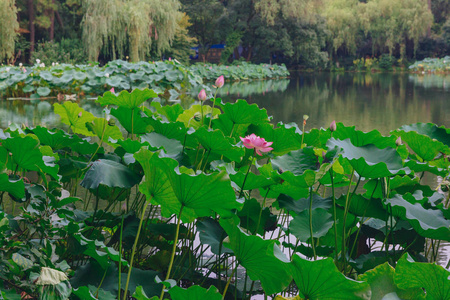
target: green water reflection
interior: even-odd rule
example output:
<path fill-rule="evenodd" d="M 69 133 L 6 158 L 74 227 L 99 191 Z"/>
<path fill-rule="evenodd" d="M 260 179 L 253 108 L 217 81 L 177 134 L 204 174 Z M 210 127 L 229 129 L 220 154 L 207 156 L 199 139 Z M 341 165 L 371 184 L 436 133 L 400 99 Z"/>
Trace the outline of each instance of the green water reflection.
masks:
<path fill-rule="evenodd" d="M 358 129 L 366 131 L 377 129 L 386 134 L 390 131 L 403 125 L 419 122 L 431 122 L 450 127 L 450 107 L 447 103 L 450 99 L 450 75 L 390 74 L 358 74 L 350 73 L 340 74 L 321 73 L 317 74 L 293 74 L 292 79 L 243 82 L 239 82 L 225 85 L 220 91 L 219 96 L 225 101 L 232 101 L 240 97 L 267 109 L 275 122 L 294 122 L 301 123 L 304 114 L 310 115 L 306 128 L 317 127 L 326 127 L 334 120 L 349 125 L 356 125 Z M 29 126 L 44 125 L 49 127 L 60 126 L 59 117 L 55 116 L 53 112 L 52 102 L 36 100 L 5 100 L 0 100 L 0 128 L 6 128 L 10 123 L 23 124 Z M 80 106 L 98 116 L 102 116 L 102 108 L 91 100 L 85 99 L 80 101 Z"/>
<path fill-rule="evenodd" d="M 403 125 L 419 122 L 431 122 L 450 127 L 450 107 L 448 102 L 450 98 L 450 76 L 405 74 L 356 74 L 352 73 L 340 74 L 321 73 L 323 74 L 294 74 L 284 92 L 270 92 L 250 95 L 247 99 L 251 102 L 267 109 L 269 114 L 273 116 L 275 122 L 296 122 L 301 124 L 303 115 L 309 114 L 308 127 L 326 127 L 334 120 L 349 125 L 356 125 L 358 129 L 366 131 L 377 129 L 384 133 L 386 133 Z M 221 97 L 227 100 L 233 100 L 240 97 L 236 95 L 228 96 Z"/>

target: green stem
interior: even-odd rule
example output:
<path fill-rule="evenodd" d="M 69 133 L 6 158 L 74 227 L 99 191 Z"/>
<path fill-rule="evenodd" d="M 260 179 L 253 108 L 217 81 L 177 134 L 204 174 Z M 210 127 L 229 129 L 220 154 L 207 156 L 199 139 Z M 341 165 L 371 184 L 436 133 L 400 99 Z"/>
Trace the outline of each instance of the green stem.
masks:
<path fill-rule="evenodd" d="M 313 200 L 312 194 L 313 188 L 311 185 L 310 190 L 310 196 L 309 213 L 309 219 L 310 233 L 310 237 L 312 249 L 313 250 L 314 260 L 317 260 L 317 257 L 315 249 L 315 245 L 313 235 L 312 217 L 312 198 Z"/>
<path fill-rule="evenodd" d="M 329 171 L 331 183 L 332 193 L 333 211 L 334 225 L 335 245 L 335 262 L 339 261 L 338 260 L 338 245 L 337 226 L 336 207 L 336 202 L 335 193 L 334 182 L 333 171 L 331 167 Z"/>
<path fill-rule="evenodd" d="M 223 293 L 223 298 L 221 299 L 225 299 L 226 293 L 230 284 L 232 277 L 233 279 L 234 274 L 236 271 L 238 267 L 238 264 L 236 264 L 236 266 L 233 270 L 228 280 Z"/>
<path fill-rule="evenodd" d="M 217 87 L 215 94 L 214 93 L 213 104 L 211 114 L 210 120 L 209 122 L 208 129 L 211 128 L 211 124 L 213 117 L 215 102 L 216 97 L 218 89 Z"/>
<path fill-rule="evenodd" d="M 264 209 L 266 201 L 266 199 L 270 190 L 270 189 L 269 187 L 263 200 L 263 201 L 261 209 L 259 213 L 259 215 L 256 228 L 254 233 L 255 235 L 258 231 L 258 230 L 260 223 L 262 215 L 262 213 Z"/>
<path fill-rule="evenodd" d="M 107 273 L 108 269 L 108 266 L 105 270 L 104 274 L 98 287 L 97 288 L 96 292 L 94 293 L 96 298 L 98 298 L 98 296 L 99 290 L 102 285 Z"/>
<path fill-rule="evenodd" d="M 344 211 L 343 222 L 343 230 L 342 243 L 341 247 L 342 247 L 341 251 L 343 266 L 343 272 L 345 269 L 346 259 L 345 255 L 346 241 L 346 219 L 349 207 L 348 208 L 349 204 L 350 195 L 351 185 L 353 181 L 354 174 L 354 170 L 352 167 L 352 173 L 350 181 L 348 188 L 345 205 Z"/>
<path fill-rule="evenodd" d="M 133 140 L 134 134 L 134 108 L 132 109 L 131 122 L 131 140 Z"/>
<path fill-rule="evenodd" d="M 241 198 L 243 194 L 245 184 L 250 170 L 252 166 L 255 159 L 255 149 L 253 152 L 252 159 L 251 163 L 247 171 L 242 185 L 241 190 L 239 194 L 239 198 Z"/>
<path fill-rule="evenodd" d="M 177 243 L 178 243 L 178 238 L 181 221 L 181 217 L 184 206 L 182 203 L 180 210 L 177 223 L 176 232 L 170 261 L 166 277 L 165 276 L 165 281 L 166 281 L 170 278 L 170 274 L 172 269 L 175 255 Z M 164 287 L 163 288 L 160 296 L 160 300 L 162 300 L 165 292 Z"/>
<path fill-rule="evenodd" d="M 135 254 L 137 245 L 139 238 L 140 233 L 145 213 L 147 207 L 145 205 L 144 208 L 142 210 L 140 221 L 138 228 L 137 234 L 133 245 L 131 258 L 130 263 L 130 267 L 127 275 L 127 279 L 125 288 L 123 300 L 126 300 L 130 278 Z"/>
<path fill-rule="evenodd" d="M 201 112 L 202 120 L 201 118 L 202 122 L 201 125 L 202 127 L 204 123 L 203 108 L 203 101 L 201 101 L 200 105 L 201 103 Z"/>
<path fill-rule="evenodd" d="M 120 299 L 121 287 L 121 275 L 122 257 L 122 241 L 123 235 L 122 237 L 123 231 L 124 216 L 122 213 L 121 224 L 120 233 L 119 250 L 120 259 L 119 264 L 119 273 L 118 290 L 118 295 L 117 299 Z"/>

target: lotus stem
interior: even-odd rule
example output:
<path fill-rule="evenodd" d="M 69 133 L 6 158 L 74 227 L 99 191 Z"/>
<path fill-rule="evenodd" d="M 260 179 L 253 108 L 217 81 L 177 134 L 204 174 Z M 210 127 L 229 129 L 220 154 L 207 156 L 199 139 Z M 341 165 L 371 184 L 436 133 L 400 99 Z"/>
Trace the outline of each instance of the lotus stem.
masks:
<path fill-rule="evenodd" d="M 123 231 L 124 215 L 122 214 L 120 231 L 119 248 L 119 256 L 120 254 L 119 263 L 119 272 L 118 291 L 118 295 L 117 299 L 121 300 L 120 299 L 121 287 L 121 275 L 122 257 L 122 247 Z"/>
<path fill-rule="evenodd" d="M 238 266 L 237 262 L 235 268 L 234 267 L 232 272 L 233 273 L 231 273 L 224 290 L 222 299 L 225 299 L 226 293 L 230 284 L 231 280 L 233 277 L 238 267 Z M 161 298 L 160 300 L 162 300 Z"/>
<path fill-rule="evenodd" d="M 312 209 L 313 189 L 311 185 L 310 190 L 310 194 L 309 213 L 309 219 L 310 233 L 310 237 L 312 249 L 313 250 L 314 260 L 317 260 L 317 257 L 315 249 L 315 245 L 313 235 L 312 215 Z"/>
<path fill-rule="evenodd" d="M 178 243 L 179 230 L 180 228 L 182 211 L 183 211 L 184 206 L 182 203 L 180 210 L 177 222 L 176 232 L 170 261 L 166 277 L 165 276 L 165 281 L 169 279 L 170 278 L 170 274 L 172 269 L 175 255 L 177 243 Z M 165 292 L 164 287 L 163 287 L 161 292 L 160 299 L 161 300 L 162 300 Z"/>
<path fill-rule="evenodd" d="M 341 247 L 342 247 L 341 251 L 343 266 L 343 272 L 345 269 L 346 260 L 345 256 L 346 250 L 345 252 L 346 244 L 346 220 L 349 207 L 349 202 L 351 185 L 353 181 L 354 175 L 354 170 L 352 167 L 352 176 L 351 174 L 350 182 L 348 188 L 346 199 L 344 211 L 343 222 L 343 229 L 342 243 Z"/>
<path fill-rule="evenodd" d="M 239 198 L 241 198 L 243 194 L 245 184 L 250 170 L 252 166 L 255 159 L 255 149 L 253 152 L 252 159 L 251 163 L 248 169 L 244 178 L 243 184 L 242 185 L 241 190 L 239 194 Z"/>
<path fill-rule="evenodd" d="M 329 172 L 330 176 L 332 193 L 333 211 L 334 225 L 335 245 L 335 262 L 339 261 L 338 260 L 338 245 L 337 226 L 336 208 L 336 204 L 335 191 L 334 184 L 333 171 L 331 167 Z"/>
<path fill-rule="evenodd" d="M 211 125 L 213 117 L 214 111 L 215 101 L 218 89 L 216 89 L 213 100 L 212 111 L 211 110 L 211 115 L 208 127 L 208 129 L 211 128 Z"/>
<path fill-rule="evenodd" d="M 260 212 L 259 211 L 259 215 L 255 231 L 254 235 L 255 234 L 256 234 L 258 230 L 260 223 L 262 215 L 262 213 L 264 209 L 266 201 L 266 199 L 270 190 L 270 189 L 269 187 L 263 200 L 263 201 Z"/>
<path fill-rule="evenodd" d="M 137 245 L 139 238 L 140 233 L 147 206 L 144 206 L 142 210 L 140 221 L 137 233 L 133 246 L 132 251 L 132 255 L 131 257 L 129 270 L 127 275 L 127 279 L 125 288 L 123 300 L 126 300 L 128 289 L 133 263 Z"/>

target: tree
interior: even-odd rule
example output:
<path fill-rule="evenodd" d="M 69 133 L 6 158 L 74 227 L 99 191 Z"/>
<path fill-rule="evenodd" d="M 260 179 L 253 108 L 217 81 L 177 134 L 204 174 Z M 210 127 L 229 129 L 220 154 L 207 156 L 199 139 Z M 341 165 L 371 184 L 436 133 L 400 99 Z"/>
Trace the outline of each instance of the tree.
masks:
<path fill-rule="evenodd" d="M 114 59 L 116 52 L 123 58 L 127 45 L 129 48 L 129 53 L 132 61 L 144 60 L 149 53 L 151 48 L 152 42 L 156 42 L 156 51 L 159 53 L 169 48 L 178 28 L 178 22 L 180 3 L 176 0 L 167 0 L 163 1 L 155 0 L 83 0 L 84 17 L 82 23 L 83 39 L 89 59 L 96 61 L 103 47 L 106 51 L 109 48 Z"/>
<path fill-rule="evenodd" d="M 220 26 L 221 18 L 226 16 L 226 10 L 221 1 L 215 0 L 181 0 L 182 5 L 182 9 L 189 17 L 190 22 L 189 31 L 197 40 L 199 44 L 199 52 L 204 55 L 205 59 L 207 58 L 207 54 L 211 45 L 219 43 L 225 39 L 226 34 L 224 28 Z"/>
<path fill-rule="evenodd" d="M 0 57 L 0 61 L 4 59 L 9 60 L 14 54 L 15 40 L 18 34 L 19 26 L 17 19 L 17 10 L 14 0 L 0 0 Z"/>

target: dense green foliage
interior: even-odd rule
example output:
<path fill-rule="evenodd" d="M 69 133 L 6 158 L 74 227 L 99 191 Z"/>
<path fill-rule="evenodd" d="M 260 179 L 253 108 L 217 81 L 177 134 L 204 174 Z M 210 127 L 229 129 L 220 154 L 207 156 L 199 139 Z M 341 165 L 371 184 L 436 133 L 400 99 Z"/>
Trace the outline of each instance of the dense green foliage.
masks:
<path fill-rule="evenodd" d="M 15 0 L 0 0 L 2 23 L 0 27 L 0 60 L 10 64 L 33 62 L 35 58 L 45 59 L 42 49 L 47 48 L 50 53 L 68 49 L 66 41 L 70 41 L 77 51 L 83 51 L 83 63 L 90 61 L 106 62 L 117 59 L 132 61 L 175 58 L 186 64 L 192 52 L 191 47 L 198 45 L 200 57 L 208 60 L 211 54 L 209 50 L 212 45 L 226 43 L 227 47 L 222 52 L 222 63 L 239 59 L 255 62 L 280 62 L 290 65 L 298 65 L 308 68 L 332 68 L 351 67 L 353 60 L 378 57 L 386 53 L 402 60 L 400 66 L 407 66 L 409 60 L 450 55 L 449 23 L 450 7 L 447 0 L 369 0 L 365 1 L 317 0 L 197 0 L 193 1 L 181 0 L 160 1 L 152 0 Z M 41 47 L 42 58 L 33 54 L 37 49 L 37 44 L 47 45 Z M 71 60 L 75 60 L 75 53 L 71 53 Z"/>
<path fill-rule="evenodd" d="M 296 123 L 271 125 L 267 111 L 242 99 L 229 104 L 215 98 L 183 108 L 180 104 L 161 106 L 154 91 L 137 89 L 118 93 L 107 92 L 96 100 L 105 110 L 105 117 L 96 117 L 71 101 L 53 104 L 66 129 L 30 128 L 11 127 L 0 131 L 0 234 L 0 292 L 4 299 L 16 299 L 18 294 L 44 298 L 51 294 L 62 299 L 103 299 L 143 299 L 221 299 L 223 294 L 231 298 L 243 299 L 252 294 L 278 295 L 277 300 L 292 294 L 299 299 L 380 299 L 387 297 L 406 299 L 446 299 L 450 290 L 449 271 L 435 264 L 441 241 L 450 241 L 450 219 L 448 189 L 450 142 L 450 129 L 426 123 L 403 126 L 385 137 L 377 131 L 363 132 L 339 123 L 328 128 L 306 130 Z M 422 181 L 423 173 L 444 178 L 436 190 Z M 272 143 L 264 145 L 242 138 L 253 134 Z"/>

